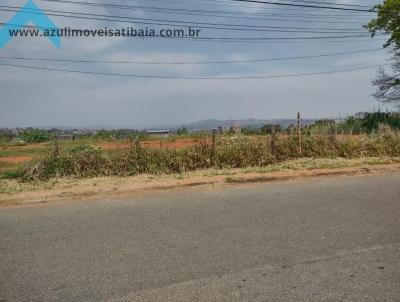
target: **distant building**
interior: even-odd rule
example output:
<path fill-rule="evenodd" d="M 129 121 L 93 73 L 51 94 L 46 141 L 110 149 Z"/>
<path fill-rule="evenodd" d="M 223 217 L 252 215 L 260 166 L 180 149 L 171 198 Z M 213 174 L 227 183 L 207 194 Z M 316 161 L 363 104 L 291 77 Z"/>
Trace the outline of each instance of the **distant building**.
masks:
<path fill-rule="evenodd" d="M 234 132 L 236 134 L 240 134 L 241 132 L 241 125 L 239 124 L 234 124 L 230 127 L 230 131 Z"/>
<path fill-rule="evenodd" d="M 57 137 L 61 140 L 73 140 L 74 136 L 75 135 L 69 134 L 61 134 Z"/>
<path fill-rule="evenodd" d="M 146 131 L 147 135 L 152 136 L 157 136 L 168 137 L 170 133 L 170 131 L 168 130 L 152 130 L 150 131 Z"/>
<path fill-rule="evenodd" d="M 14 128 L 16 129 L 11 129 L 10 131 L 13 136 L 17 137 L 21 135 L 23 133 L 23 129 L 19 128 Z"/>
<path fill-rule="evenodd" d="M 366 112 L 359 112 L 353 115 L 355 116 L 353 117 L 358 118 L 364 118 L 364 116 L 368 113 Z"/>

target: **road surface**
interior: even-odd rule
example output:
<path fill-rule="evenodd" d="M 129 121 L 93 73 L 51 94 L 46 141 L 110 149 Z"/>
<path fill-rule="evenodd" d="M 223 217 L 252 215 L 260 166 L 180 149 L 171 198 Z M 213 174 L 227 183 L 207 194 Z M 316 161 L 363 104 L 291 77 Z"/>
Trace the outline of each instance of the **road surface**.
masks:
<path fill-rule="evenodd" d="M 328 178 L 288 182 L 216 187 L 203 187 L 148 193 L 120 199 L 95 201 L 77 201 L 0 209 L 0 302 L 32 301 L 270 301 L 400 301 L 400 174 Z"/>

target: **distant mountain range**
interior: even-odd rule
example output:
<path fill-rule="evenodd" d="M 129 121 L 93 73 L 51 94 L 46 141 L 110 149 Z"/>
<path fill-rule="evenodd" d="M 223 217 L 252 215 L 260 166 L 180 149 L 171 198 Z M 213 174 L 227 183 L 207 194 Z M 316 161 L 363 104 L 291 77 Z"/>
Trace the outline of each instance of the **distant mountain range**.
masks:
<path fill-rule="evenodd" d="M 189 130 L 202 129 L 211 129 L 219 127 L 223 127 L 225 128 L 231 126 L 235 124 L 239 124 L 243 127 L 259 128 L 267 124 L 271 124 L 280 125 L 285 128 L 291 125 L 295 125 L 298 121 L 295 119 L 279 119 L 269 120 L 255 119 L 233 120 L 226 120 L 210 119 L 186 124 L 182 124 Z M 302 119 L 302 124 L 307 125 L 313 123 L 316 119 Z"/>
<path fill-rule="evenodd" d="M 142 128 L 142 130 L 154 130 L 167 129 L 172 130 L 177 129 L 183 126 L 189 130 L 209 130 L 215 128 L 221 127 L 226 128 L 231 126 L 235 124 L 239 124 L 243 127 L 260 128 L 267 124 L 271 124 L 280 125 L 285 128 L 291 125 L 295 125 L 298 121 L 295 119 L 256 119 L 250 118 L 248 119 L 231 119 L 227 120 L 213 119 L 208 119 L 196 122 L 189 123 L 173 124 L 149 127 Z M 65 131 L 70 131 L 75 129 L 86 130 L 99 130 L 104 129 L 108 130 L 117 129 L 126 129 L 129 127 L 121 127 L 101 125 L 94 126 L 88 127 L 75 127 L 58 125 L 56 126 L 46 126 L 34 127 L 37 128 L 49 130 L 52 129 L 57 129 Z M 302 125 L 308 125 L 314 122 L 317 119 L 302 119 Z M 134 129 L 141 129 L 139 128 L 131 128 Z"/>

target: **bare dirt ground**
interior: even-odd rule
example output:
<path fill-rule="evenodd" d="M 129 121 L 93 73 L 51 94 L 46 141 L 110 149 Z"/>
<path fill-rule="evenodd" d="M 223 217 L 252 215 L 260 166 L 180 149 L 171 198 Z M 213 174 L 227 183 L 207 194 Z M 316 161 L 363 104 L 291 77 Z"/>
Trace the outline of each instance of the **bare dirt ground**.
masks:
<path fill-rule="evenodd" d="M 352 160 L 340 159 L 331 160 L 323 159 L 319 160 L 309 159 L 297 160 L 259 168 L 219 170 L 213 169 L 175 175 L 142 175 L 131 177 L 107 177 L 84 179 L 57 179 L 45 182 L 23 183 L 13 180 L 0 180 L 0 206 L 4 206 L 28 204 L 37 204 L 60 200 L 86 199 L 135 194 L 153 190 L 166 190 L 182 186 L 215 185 L 226 185 L 238 183 L 279 181 L 324 176 L 342 176 L 371 173 L 384 173 L 400 171 L 400 159 L 383 159 L 369 158 Z"/>
<path fill-rule="evenodd" d="M 33 160 L 33 157 L 29 156 L 15 156 L 13 157 L 0 157 L 0 162 L 10 163 L 15 164 L 17 164 Z"/>
<path fill-rule="evenodd" d="M 44 156 L 52 146 L 52 142 L 47 142 L 45 143 L 35 143 L 17 146 L 13 145 L 0 146 L 0 175 L 14 170 L 20 165 Z M 85 141 L 75 141 L 77 142 L 66 141 L 60 142 L 62 148 L 67 148 L 82 144 L 89 144 L 111 152 L 131 148 L 131 144 L 127 141 L 121 141 L 115 141 L 111 142 L 107 141 L 93 141 L 89 142 Z M 142 147 L 161 148 L 165 148 L 178 149 L 188 147 L 200 142 L 200 140 L 188 138 L 186 139 L 178 139 L 174 140 L 172 139 L 143 141 L 141 143 Z"/>

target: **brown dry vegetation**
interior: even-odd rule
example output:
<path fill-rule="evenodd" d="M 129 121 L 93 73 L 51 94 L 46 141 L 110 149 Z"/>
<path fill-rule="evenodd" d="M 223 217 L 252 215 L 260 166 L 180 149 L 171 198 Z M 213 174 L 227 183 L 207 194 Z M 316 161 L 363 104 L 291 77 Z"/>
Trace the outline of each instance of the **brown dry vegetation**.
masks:
<path fill-rule="evenodd" d="M 0 147 L 0 175 L 16 169 L 23 164 L 30 161 L 39 159 L 45 156 L 51 152 L 53 147 L 52 142 L 46 142 L 42 143 L 35 143 L 20 145 L 5 144 Z M 63 141 L 59 142 L 62 149 L 66 149 L 85 144 L 107 151 L 111 151 L 126 150 L 132 147 L 131 142 L 125 140 L 117 141 L 87 140 L 76 140 L 75 142 L 69 141 Z M 194 145 L 198 140 L 189 138 L 181 139 L 173 139 L 168 138 L 160 140 L 162 139 L 147 140 L 141 143 L 144 147 L 159 148 L 167 148 L 178 149 L 188 147 Z"/>
<path fill-rule="evenodd" d="M 17 171 L 8 175 L 26 181 L 43 180 L 61 177 L 71 177 L 82 178 L 104 176 L 130 176 L 142 174 L 151 174 L 155 175 L 181 173 L 211 168 L 222 169 L 257 167 L 265 167 L 276 163 L 299 158 L 343 158 L 384 157 L 400 157 L 400 134 L 392 131 L 388 128 L 382 128 L 380 132 L 369 135 L 358 136 L 340 135 L 304 135 L 302 142 L 302 152 L 300 153 L 297 137 L 288 135 L 270 136 L 218 136 L 214 146 L 210 141 L 195 141 L 190 139 L 180 140 L 166 139 L 162 141 L 126 142 L 119 144 L 101 143 L 90 145 L 76 145 L 62 146 L 55 152 L 48 152 L 48 155 L 23 167 Z"/>
<path fill-rule="evenodd" d="M 147 174 L 129 177 L 100 177 L 79 179 L 73 178 L 65 178 L 42 182 L 38 181 L 25 183 L 14 180 L 0 180 L 0 205 L 10 205 L 40 203 L 58 200 L 65 200 L 95 198 L 136 194 L 154 190 L 201 185 L 224 185 L 228 183 L 264 182 L 273 181 L 278 181 L 321 176 L 339 176 L 370 173 L 384 173 L 400 171 L 400 158 L 365 158 L 361 159 L 299 159 L 270 165 L 266 167 L 239 169 L 215 169 L 201 170 L 187 173 L 155 176 Z"/>
<path fill-rule="evenodd" d="M 160 138 L 138 142 L 128 141 L 80 140 L 59 142 L 59 151 L 55 152 L 52 142 L 19 146 L 0 146 L 0 172 L 9 177 L 16 177 L 26 181 L 30 181 L 38 179 L 43 180 L 60 177 L 68 177 L 129 176 L 141 174 L 173 174 L 212 168 L 219 169 L 232 168 L 265 167 L 276 163 L 299 158 L 344 158 L 385 157 L 400 157 L 400 134 L 382 126 L 380 132 L 369 135 L 354 135 L 314 134 L 304 135 L 302 140 L 303 152 L 299 153 L 298 141 L 295 135 L 280 134 L 275 137 L 258 135 L 247 136 L 241 135 L 231 135 L 217 136 L 214 147 L 210 137 L 198 139 L 188 137 L 182 138 L 175 136 L 167 138 Z"/>
<path fill-rule="evenodd" d="M 143 147 L 158 148 L 167 148 L 178 149 L 192 146 L 199 142 L 193 139 L 187 138 L 188 139 L 164 140 L 149 140 L 141 142 Z M 126 141 L 121 142 L 109 142 L 97 144 L 98 147 L 104 150 L 116 150 L 127 149 L 131 148 L 131 143 Z M 202 140 L 205 142 L 208 140 Z"/>

